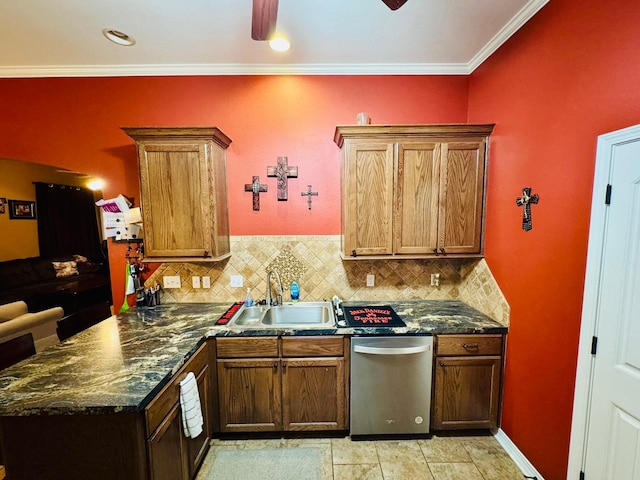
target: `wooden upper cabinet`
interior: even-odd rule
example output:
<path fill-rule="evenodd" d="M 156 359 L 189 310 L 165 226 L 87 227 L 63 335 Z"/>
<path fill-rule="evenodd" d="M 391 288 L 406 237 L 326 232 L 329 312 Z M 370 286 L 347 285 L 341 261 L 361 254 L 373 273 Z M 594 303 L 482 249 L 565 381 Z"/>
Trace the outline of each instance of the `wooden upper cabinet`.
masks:
<path fill-rule="evenodd" d="M 186 260 L 211 261 L 224 259 L 230 255 L 226 168 L 226 149 L 232 141 L 216 127 L 168 128 L 122 128 L 136 142 L 139 168 L 145 247 L 145 257 L 153 261 L 182 261 Z"/>
<path fill-rule="evenodd" d="M 437 255 L 480 256 L 483 250 L 482 238 L 484 214 L 485 181 L 488 141 L 493 125 L 446 124 L 442 125 L 392 125 L 338 126 L 333 140 L 342 149 L 342 253 L 344 258 L 370 257 L 418 258 L 433 257 Z"/>

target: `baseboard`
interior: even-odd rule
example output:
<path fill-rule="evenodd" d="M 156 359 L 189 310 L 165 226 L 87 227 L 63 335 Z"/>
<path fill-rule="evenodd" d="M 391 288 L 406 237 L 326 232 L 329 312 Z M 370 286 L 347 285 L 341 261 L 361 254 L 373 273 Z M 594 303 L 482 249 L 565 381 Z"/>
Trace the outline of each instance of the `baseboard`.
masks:
<path fill-rule="evenodd" d="M 537 480 L 545 480 L 542 476 L 531 463 L 504 432 L 502 429 L 499 429 L 494 435 L 495 438 L 523 473 L 527 477 L 534 478 Z"/>

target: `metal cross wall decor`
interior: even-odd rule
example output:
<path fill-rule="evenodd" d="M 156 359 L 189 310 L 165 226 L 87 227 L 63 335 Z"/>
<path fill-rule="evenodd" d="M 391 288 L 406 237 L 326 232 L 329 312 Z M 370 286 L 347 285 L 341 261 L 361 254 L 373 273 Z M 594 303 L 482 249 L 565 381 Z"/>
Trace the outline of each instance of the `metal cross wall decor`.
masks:
<path fill-rule="evenodd" d="M 259 184 L 259 176 L 252 176 L 252 184 L 245 184 L 244 191 L 253 193 L 253 211 L 259 211 L 260 207 L 259 194 L 263 192 L 267 192 L 268 185 L 264 184 Z"/>
<path fill-rule="evenodd" d="M 267 175 L 270 177 L 277 177 L 277 197 L 278 201 L 286 201 L 288 198 L 288 178 L 292 177 L 297 179 L 298 173 L 298 166 L 288 166 L 288 157 L 278 157 L 276 166 L 267 166 Z"/>
<path fill-rule="evenodd" d="M 312 196 L 318 196 L 318 192 L 312 192 L 312 185 L 308 185 L 308 187 L 307 192 L 301 192 L 301 196 L 307 196 L 308 205 L 308 209 L 311 210 L 312 206 Z"/>
<path fill-rule="evenodd" d="M 532 187 L 524 187 L 522 191 L 524 195 L 517 197 L 516 202 L 516 206 L 523 206 L 522 228 L 525 232 L 532 230 L 531 204 L 538 204 L 539 200 L 538 194 L 531 194 Z"/>

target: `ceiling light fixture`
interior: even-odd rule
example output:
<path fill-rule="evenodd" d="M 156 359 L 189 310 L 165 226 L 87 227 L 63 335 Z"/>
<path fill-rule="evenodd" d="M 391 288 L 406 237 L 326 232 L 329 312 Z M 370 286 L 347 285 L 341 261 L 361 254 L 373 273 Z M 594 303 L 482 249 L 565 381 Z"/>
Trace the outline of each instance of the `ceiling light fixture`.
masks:
<path fill-rule="evenodd" d="M 289 41 L 285 38 L 281 36 L 276 36 L 269 41 L 270 48 L 276 51 L 280 52 L 284 52 L 289 50 L 291 45 Z"/>
<path fill-rule="evenodd" d="M 109 40 L 119 45 L 124 46 L 131 46 L 135 45 L 136 41 L 134 38 L 120 31 L 113 29 L 109 29 L 107 28 L 102 30 L 103 35 Z"/>

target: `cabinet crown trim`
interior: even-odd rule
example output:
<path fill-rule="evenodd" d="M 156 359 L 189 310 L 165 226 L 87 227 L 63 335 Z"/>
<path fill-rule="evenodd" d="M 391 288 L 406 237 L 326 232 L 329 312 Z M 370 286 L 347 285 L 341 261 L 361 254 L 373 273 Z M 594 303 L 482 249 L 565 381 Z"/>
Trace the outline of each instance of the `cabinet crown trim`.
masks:
<path fill-rule="evenodd" d="M 130 137 L 136 141 L 154 140 L 163 139 L 171 141 L 188 140 L 212 140 L 223 148 L 227 148 L 231 144 L 232 140 L 218 128 L 213 126 L 207 127 L 121 127 L 122 130 Z"/>
<path fill-rule="evenodd" d="M 370 138 L 392 137 L 400 139 L 414 137 L 426 138 L 447 136 L 448 137 L 460 137 L 487 136 L 492 133 L 495 124 L 399 124 L 395 125 L 349 125 L 337 126 L 334 135 L 334 142 L 341 148 L 346 138 L 359 138 L 357 139 Z"/>

